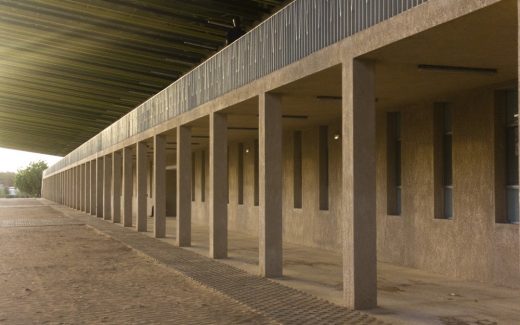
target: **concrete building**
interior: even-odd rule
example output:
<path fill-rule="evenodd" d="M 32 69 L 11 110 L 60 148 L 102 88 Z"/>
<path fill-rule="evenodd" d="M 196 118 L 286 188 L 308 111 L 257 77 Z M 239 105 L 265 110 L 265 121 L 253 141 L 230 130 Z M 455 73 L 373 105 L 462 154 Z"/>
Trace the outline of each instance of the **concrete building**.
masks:
<path fill-rule="evenodd" d="M 227 256 L 228 230 L 236 230 L 259 238 L 259 275 L 279 278 L 283 273 L 283 242 L 288 242 L 343 252 L 343 281 L 345 305 L 360 310 L 377 306 L 377 260 L 434 272 L 445 276 L 520 288 L 520 249 L 518 175 L 518 60 L 519 8 L 517 0 L 414 0 L 396 1 L 333 0 L 323 1 L 297 0 L 66 156 L 44 173 L 43 197 L 143 232 L 147 228 L 147 218 L 153 215 L 155 237 L 165 237 L 166 218 L 175 217 L 178 246 L 191 245 L 191 224 L 209 224 L 209 256 L 220 259 Z"/>

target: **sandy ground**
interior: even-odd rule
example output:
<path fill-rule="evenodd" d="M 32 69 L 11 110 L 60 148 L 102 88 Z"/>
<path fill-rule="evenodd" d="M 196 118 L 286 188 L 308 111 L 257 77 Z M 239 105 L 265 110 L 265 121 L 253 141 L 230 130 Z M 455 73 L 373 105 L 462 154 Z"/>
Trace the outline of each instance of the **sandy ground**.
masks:
<path fill-rule="evenodd" d="M 262 324 L 270 322 L 260 315 L 224 296 L 200 286 L 171 270 L 158 264 L 115 241 L 96 232 L 90 228 L 61 215 L 50 207 L 42 205 L 37 201 L 12 200 L 0 200 L 0 324 L 95 324 L 99 323 L 122 324 L 161 324 Z"/>

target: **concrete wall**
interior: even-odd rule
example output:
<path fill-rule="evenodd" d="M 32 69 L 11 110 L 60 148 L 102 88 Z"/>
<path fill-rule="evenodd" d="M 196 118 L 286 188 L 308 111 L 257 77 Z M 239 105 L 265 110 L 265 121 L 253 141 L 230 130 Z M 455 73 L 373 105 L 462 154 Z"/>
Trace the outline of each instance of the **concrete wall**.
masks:
<path fill-rule="evenodd" d="M 472 92 L 457 95 L 449 99 L 453 114 L 453 156 L 454 216 L 452 220 L 434 219 L 433 102 L 420 103 L 400 108 L 402 119 L 402 213 L 399 217 L 386 214 L 386 112 L 377 111 L 377 208 L 378 260 L 431 271 L 453 277 L 494 283 L 514 287 L 520 287 L 518 225 L 495 223 L 494 190 L 494 89 L 479 89 Z M 339 207 L 341 152 L 340 140 L 333 140 L 333 134 L 340 132 L 340 124 L 330 124 L 329 129 L 329 211 L 319 211 L 318 155 L 319 127 L 302 130 L 303 209 L 293 209 L 293 131 L 284 131 L 284 185 L 283 189 L 284 241 L 339 251 L 341 242 Z M 258 236 L 258 207 L 254 206 L 254 139 L 243 141 L 244 151 L 244 204 L 238 204 L 238 143 L 231 143 L 229 149 L 229 229 Z M 192 204 L 194 223 L 207 223 L 208 169 L 208 155 L 206 151 L 206 202 L 200 202 L 201 150 L 195 153 L 195 200 Z"/>

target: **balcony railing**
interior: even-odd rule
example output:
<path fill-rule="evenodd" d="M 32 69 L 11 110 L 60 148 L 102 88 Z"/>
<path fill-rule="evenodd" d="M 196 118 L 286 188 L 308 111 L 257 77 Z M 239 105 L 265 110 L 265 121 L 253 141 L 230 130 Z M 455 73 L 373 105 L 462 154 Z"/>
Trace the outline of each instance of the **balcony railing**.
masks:
<path fill-rule="evenodd" d="M 45 171 L 45 176 L 62 169 L 80 160 L 112 146 L 130 137 L 212 100 L 228 92 L 238 88 L 305 57 L 317 51 L 389 18 L 421 4 L 429 0 L 296 0 L 269 18 L 235 42 L 223 49 L 163 90 L 136 108 L 83 144 Z"/>

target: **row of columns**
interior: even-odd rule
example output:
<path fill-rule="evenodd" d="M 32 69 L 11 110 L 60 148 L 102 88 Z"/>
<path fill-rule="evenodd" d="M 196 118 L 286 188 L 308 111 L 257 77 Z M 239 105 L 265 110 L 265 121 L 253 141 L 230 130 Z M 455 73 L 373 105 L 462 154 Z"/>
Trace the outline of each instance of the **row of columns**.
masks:
<path fill-rule="evenodd" d="M 375 191 L 375 115 L 373 66 L 357 60 L 343 64 L 342 155 L 342 177 L 341 214 L 343 218 L 343 280 L 346 305 L 358 309 L 375 307 L 377 303 L 376 274 Z M 135 149 L 136 187 L 136 231 L 147 231 L 147 181 L 148 169 L 147 144 L 140 140 L 134 145 L 76 166 L 46 179 L 44 183 L 46 197 L 71 207 L 127 227 L 132 226 L 133 164 L 133 154 Z M 282 176 L 282 105 L 279 95 L 264 93 L 259 96 L 259 274 L 266 277 L 280 277 L 283 272 Z M 209 257 L 216 258 L 227 258 L 228 246 L 227 226 L 228 222 L 227 200 L 228 190 L 228 134 L 227 116 L 220 112 L 210 112 L 209 121 Z M 191 246 L 191 167 L 191 128 L 187 125 L 176 126 L 177 212 L 176 243 L 181 247 Z M 154 236 L 159 238 L 166 236 L 166 136 L 162 134 L 153 135 L 153 179 L 152 184 L 154 215 Z"/>

